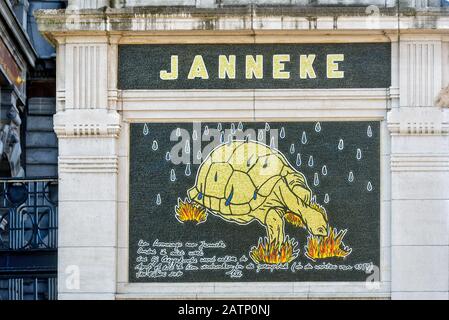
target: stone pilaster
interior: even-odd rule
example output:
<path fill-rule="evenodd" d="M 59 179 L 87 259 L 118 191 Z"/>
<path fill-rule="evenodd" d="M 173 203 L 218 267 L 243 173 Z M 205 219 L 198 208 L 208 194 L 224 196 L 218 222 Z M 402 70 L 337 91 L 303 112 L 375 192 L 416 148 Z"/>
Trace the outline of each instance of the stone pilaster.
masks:
<path fill-rule="evenodd" d="M 60 299 L 90 299 L 115 299 L 116 286 L 117 211 L 117 180 L 118 166 L 117 143 L 120 130 L 120 118 L 115 108 L 110 108 L 110 101 L 115 100 L 108 95 L 115 92 L 116 77 L 108 71 L 108 67 L 116 64 L 109 59 L 116 58 L 110 53 L 115 47 L 106 36 L 58 38 L 57 112 L 54 118 L 54 127 L 59 139 L 59 219 L 58 290 Z"/>
<path fill-rule="evenodd" d="M 442 54 L 442 41 L 438 38 L 433 39 L 416 37 L 401 39 L 399 46 L 399 86 L 400 96 L 399 107 L 392 108 L 388 115 L 388 121 L 391 137 L 392 211 L 391 223 L 392 245 L 392 299 L 448 299 L 449 263 L 449 138 L 449 110 L 435 107 L 435 100 L 442 85 L 441 65 L 448 65 L 448 57 Z"/>

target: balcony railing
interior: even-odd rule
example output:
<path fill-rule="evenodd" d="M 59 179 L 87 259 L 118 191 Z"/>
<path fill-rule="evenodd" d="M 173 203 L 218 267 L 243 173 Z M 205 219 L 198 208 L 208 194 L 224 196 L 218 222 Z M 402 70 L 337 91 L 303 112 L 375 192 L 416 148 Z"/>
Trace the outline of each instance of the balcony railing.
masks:
<path fill-rule="evenodd" d="M 0 180 L 0 250 L 56 249 L 57 247 L 57 179 L 43 179 L 41 180 Z"/>
<path fill-rule="evenodd" d="M 56 299 L 57 295 L 56 273 L 57 251 L 58 209 L 58 186 L 56 178 L 41 178 L 39 179 L 0 179 L 0 300 L 27 300 Z"/>
<path fill-rule="evenodd" d="M 28 277 L 26 278 L 0 278 L 0 300 L 57 300 L 57 288 L 56 277 Z"/>

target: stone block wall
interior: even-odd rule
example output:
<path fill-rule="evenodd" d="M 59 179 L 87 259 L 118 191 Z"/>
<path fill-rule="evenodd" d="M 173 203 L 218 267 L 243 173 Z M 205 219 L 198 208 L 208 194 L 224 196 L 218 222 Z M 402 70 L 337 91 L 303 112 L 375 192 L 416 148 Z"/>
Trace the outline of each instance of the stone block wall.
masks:
<path fill-rule="evenodd" d="M 58 157 L 57 140 L 56 135 L 53 130 L 53 116 L 56 110 L 56 102 L 54 98 L 31 98 L 28 102 L 28 114 L 26 124 L 26 175 L 30 177 L 57 176 L 57 167 Z"/>

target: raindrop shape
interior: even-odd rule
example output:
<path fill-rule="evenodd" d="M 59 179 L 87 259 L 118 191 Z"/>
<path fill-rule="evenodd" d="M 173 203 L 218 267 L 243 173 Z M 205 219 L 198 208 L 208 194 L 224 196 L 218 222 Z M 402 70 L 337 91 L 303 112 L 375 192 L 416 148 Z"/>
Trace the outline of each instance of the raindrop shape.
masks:
<path fill-rule="evenodd" d="M 298 152 L 296 159 L 296 164 L 297 166 L 301 166 L 302 162 L 301 158 L 301 154 L 299 153 Z"/>
<path fill-rule="evenodd" d="M 228 206 L 230 205 L 231 201 L 233 196 L 234 190 L 235 189 L 231 188 L 231 191 L 227 199 L 226 200 L 225 205 Z"/>
<path fill-rule="evenodd" d="M 311 201 L 312 203 L 316 203 L 316 195 L 313 195 Z"/>
<path fill-rule="evenodd" d="M 324 165 L 323 164 L 322 168 L 321 172 L 322 170 L 322 175 L 325 176 L 326 176 L 328 172 L 327 171 L 327 167 L 328 166 Z"/>
<path fill-rule="evenodd" d="M 257 198 L 257 191 L 258 190 L 254 191 L 253 198 L 255 201 Z"/>
<path fill-rule="evenodd" d="M 367 191 L 371 192 L 373 189 L 373 187 L 370 181 L 368 181 L 367 186 Z"/>
<path fill-rule="evenodd" d="M 185 144 L 185 152 L 186 154 L 190 154 L 190 143 L 188 139 Z"/>
<path fill-rule="evenodd" d="M 197 197 L 200 201 L 203 197 L 203 196 L 202 192 L 200 192 Z"/>
<path fill-rule="evenodd" d="M 200 151 L 198 151 L 197 155 L 197 159 L 200 160 L 202 159 L 202 152 Z"/>
<path fill-rule="evenodd" d="M 283 126 L 280 131 L 279 137 L 282 139 L 286 138 L 285 137 L 285 129 Z"/>
<path fill-rule="evenodd" d="M 340 151 L 344 149 L 344 143 L 343 139 L 340 139 L 338 145 L 338 150 L 340 150 Z"/>
<path fill-rule="evenodd" d="M 224 143 L 224 134 L 225 133 L 221 132 L 220 137 L 220 142 L 223 143 Z"/>
<path fill-rule="evenodd" d="M 207 135 L 205 136 L 209 135 L 209 130 L 208 126 L 205 126 L 204 131 L 204 135 Z"/>
<path fill-rule="evenodd" d="M 222 125 L 223 124 L 219 123 L 217 125 L 217 130 L 220 131 L 222 130 Z"/>
<path fill-rule="evenodd" d="M 243 123 L 241 122 L 239 122 L 238 126 L 238 130 L 241 131 L 243 131 Z"/>
<path fill-rule="evenodd" d="M 159 194 L 157 194 L 156 200 L 156 204 L 159 205 L 161 205 L 161 195 Z"/>
<path fill-rule="evenodd" d="M 362 156 L 362 152 L 360 148 L 358 148 L 356 154 L 356 158 L 357 160 L 361 160 Z"/>
<path fill-rule="evenodd" d="M 329 203 L 330 199 L 329 194 L 326 193 L 324 199 L 324 203 L 327 203 L 325 204 Z"/>
<path fill-rule="evenodd" d="M 269 131 L 270 129 L 270 125 L 267 123 L 265 123 L 265 131 Z"/>
<path fill-rule="evenodd" d="M 348 180 L 349 182 L 353 182 L 354 180 L 354 175 L 352 171 L 350 171 L 348 175 Z"/>
<path fill-rule="evenodd" d="M 165 157 L 166 161 L 170 161 L 171 159 L 171 157 L 170 152 L 166 152 L 166 156 Z"/>
<path fill-rule="evenodd" d="M 149 134 L 149 129 L 146 123 L 145 122 L 143 129 L 143 135 L 145 135 L 145 136 Z"/>
<path fill-rule="evenodd" d="M 194 141 L 196 141 L 198 137 L 197 135 L 197 131 L 195 130 L 193 130 L 192 137 Z"/>
<path fill-rule="evenodd" d="M 314 160 L 312 155 L 310 155 L 308 162 L 308 166 L 311 167 L 315 166 L 314 165 Z"/>
<path fill-rule="evenodd" d="M 319 184 L 319 176 L 317 172 L 315 173 L 314 174 L 314 183 L 313 181 L 314 186 L 318 186 Z"/>
<path fill-rule="evenodd" d="M 307 142 L 307 136 L 305 131 L 303 131 L 301 139 L 302 144 L 306 144 Z"/>
<path fill-rule="evenodd" d="M 253 164 L 251 162 L 253 161 L 251 160 L 253 156 L 252 154 L 251 156 L 247 161 L 247 167 L 249 167 Z"/>
<path fill-rule="evenodd" d="M 179 137 L 180 137 L 181 133 L 180 128 L 177 128 L 176 131 L 176 136 Z"/>
<path fill-rule="evenodd" d="M 315 125 L 315 130 L 318 134 L 321 130 L 321 126 L 320 122 L 317 122 Z"/>
<path fill-rule="evenodd" d="M 156 140 L 153 140 L 152 146 L 152 150 L 154 151 L 158 150 L 158 144 Z"/>
<path fill-rule="evenodd" d="M 289 150 L 291 154 L 295 153 L 295 146 L 293 142 L 290 147 L 290 150 Z"/>
<path fill-rule="evenodd" d="M 258 133 L 258 139 L 259 141 L 263 141 L 264 135 L 262 130 L 259 130 Z"/>
<path fill-rule="evenodd" d="M 266 159 L 263 165 L 263 168 L 267 168 L 268 164 L 268 159 Z"/>
<path fill-rule="evenodd" d="M 275 141 L 274 137 L 271 137 L 270 143 L 270 147 L 273 148 L 275 148 L 276 147 L 275 142 Z"/>
<path fill-rule="evenodd" d="M 219 171 L 215 172 L 214 179 L 215 182 L 219 181 L 218 180 L 218 172 Z"/>
<path fill-rule="evenodd" d="M 233 123 L 231 123 L 231 133 L 234 134 L 235 134 L 236 130 L 235 124 Z"/>
<path fill-rule="evenodd" d="M 173 169 L 171 169 L 170 174 L 170 179 L 172 182 L 176 181 L 176 177 L 175 170 Z"/>
<path fill-rule="evenodd" d="M 191 174 L 191 169 L 190 164 L 189 162 L 186 166 L 185 173 L 186 176 L 190 176 Z"/>
<path fill-rule="evenodd" d="M 372 129 L 370 125 L 369 125 L 367 129 L 367 136 L 370 138 L 373 136 Z"/>
<path fill-rule="evenodd" d="M 233 135 L 231 134 L 229 134 L 227 140 L 228 144 L 231 144 L 233 140 Z"/>

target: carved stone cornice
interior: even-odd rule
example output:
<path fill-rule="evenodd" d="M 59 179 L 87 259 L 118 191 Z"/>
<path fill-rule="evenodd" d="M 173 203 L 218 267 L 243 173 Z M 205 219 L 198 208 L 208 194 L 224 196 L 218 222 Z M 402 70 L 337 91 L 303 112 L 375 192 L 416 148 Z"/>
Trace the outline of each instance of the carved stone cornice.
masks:
<path fill-rule="evenodd" d="M 285 8 L 277 6 L 234 6 L 210 9 L 191 7 L 149 6 L 142 7 L 89 9 L 81 10 L 36 10 L 34 14 L 38 22 L 40 31 L 51 41 L 55 42 L 55 37 L 59 35 L 83 34 L 118 34 L 127 35 L 131 32 L 151 34 L 155 32 L 169 34 L 179 32 L 214 33 L 220 32 L 224 33 L 237 32 L 239 36 L 275 34 L 279 32 L 296 34 L 307 33 L 311 38 L 304 41 L 313 41 L 312 32 L 315 36 L 320 34 L 329 36 L 330 30 L 333 34 L 340 34 L 354 38 L 358 36 L 368 35 L 377 36 L 370 41 L 378 40 L 390 41 L 390 37 L 398 30 L 397 8 L 379 8 L 378 15 L 373 17 L 370 12 L 366 12 L 366 7 L 314 7 L 290 6 Z M 447 34 L 449 23 L 449 17 L 445 14 L 432 14 L 428 12 L 418 12 L 411 14 L 407 11 L 401 11 L 401 33 L 419 33 L 424 30 L 436 34 Z M 433 27 L 438 24 L 438 28 Z"/>

